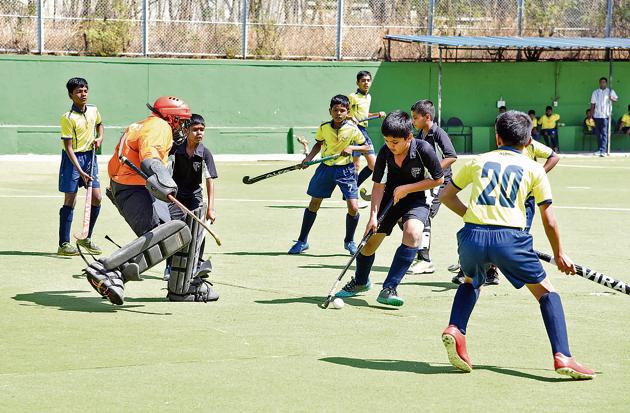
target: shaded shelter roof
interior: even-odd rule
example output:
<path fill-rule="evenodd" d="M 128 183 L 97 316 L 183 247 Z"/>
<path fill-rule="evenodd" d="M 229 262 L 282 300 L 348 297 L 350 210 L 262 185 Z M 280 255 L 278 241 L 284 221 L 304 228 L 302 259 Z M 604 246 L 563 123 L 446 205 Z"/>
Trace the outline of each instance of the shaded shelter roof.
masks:
<path fill-rule="evenodd" d="M 492 48 L 524 49 L 531 48 L 560 49 L 630 49 L 630 39 L 626 38 L 606 38 L 572 37 L 557 38 L 549 37 L 481 37 L 459 36 L 429 36 L 407 35 L 387 35 L 383 38 L 390 40 L 411 43 L 422 43 L 435 45 L 443 47 Z"/>

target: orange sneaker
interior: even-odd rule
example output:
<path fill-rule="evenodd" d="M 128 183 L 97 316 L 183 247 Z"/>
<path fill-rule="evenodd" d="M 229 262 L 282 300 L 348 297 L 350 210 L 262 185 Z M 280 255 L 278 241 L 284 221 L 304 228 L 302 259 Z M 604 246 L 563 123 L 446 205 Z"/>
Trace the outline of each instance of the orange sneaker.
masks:
<path fill-rule="evenodd" d="M 442 340 L 447 352 L 450 363 L 455 367 L 460 370 L 468 373 L 472 371 L 472 364 L 466 350 L 466 338 L 455 325 L 449 325 L 442 334 Z"/>
<path fill-rule="evenodd" d="M 574 357 L 568 357 L 559 352 L 554 355 L 554 368 L 557 373 L 571 377 L 572 379 L 587 380 L 593 379 L 596 375 L 595 372 L 583 366 L 576 361 Z"/>

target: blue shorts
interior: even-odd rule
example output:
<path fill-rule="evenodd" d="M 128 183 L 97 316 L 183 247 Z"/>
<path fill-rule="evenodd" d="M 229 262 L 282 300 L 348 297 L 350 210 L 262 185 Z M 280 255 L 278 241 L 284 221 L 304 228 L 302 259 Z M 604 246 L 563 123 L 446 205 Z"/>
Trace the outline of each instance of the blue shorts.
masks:
<path fill-rule="evenodd" d="M 495 264 L 513 286 L 518 289 L 527 284 L 536 284 L 541 282 L 546 278 L 546 274 L 533 248 L 533 240 L 532 235 L 519 229 L 506 227 L 481 225 L 467 223 L 457 234 L 459 258 L 462 272 L 473 279 L 473 286 L 477 288 L 485 283 L 486 277 L 486 271 L 491 264 Z"/>
<path fill-rule="evenodd" d="M 364 153 L 359 151 L 353 151 L 352 156 L 355 157 L 359 157 L 362 155 L 366 155 L 370 154 L 374 155 L 375 153 L 374 147 L 366 128 L 360 125 L 357 126 L 362 133 L 366 140 L 365 144 L 367 144 L 371 147 L 369 151 Z"/>
<path fill-rule="evenodd" d="M 526 199 L 525 203 L 526 219 L 526 226 L 524 230 L 527 232 L 531 231 L 530 230 L 532 225 L 536 207 L 535 199 L 532 195 Z"/>
<path fill-rule="evenodd" d="M 76 193 L 79 187 L 86 187 L 85 183 L 72 163 L 66 152 L 62 151 L 60 168 L 59 173 L 59 191 L 65 193 Z M 98 162 L 94 166 L 94 171 L 91 172 L 92 155 L 92 151 L 88 151 L 84 152 L 75 152 L 75 155 L 82 170 L 93 176 L 92 187 L 95 188 L 100 188 L 100 182 L 98 176 Z"/>
<path fill-rule="evenodd" d="M 358 199 L 358 191 L 356 174 L 354 164 L 351 163 L 343 166 L 329 166 L 321 163 L 317 168 L 309 183 L 307 194 L 312 197 L 321 199 L 330 198 L 335 187 L 338 186 L 346 199 Z"/>

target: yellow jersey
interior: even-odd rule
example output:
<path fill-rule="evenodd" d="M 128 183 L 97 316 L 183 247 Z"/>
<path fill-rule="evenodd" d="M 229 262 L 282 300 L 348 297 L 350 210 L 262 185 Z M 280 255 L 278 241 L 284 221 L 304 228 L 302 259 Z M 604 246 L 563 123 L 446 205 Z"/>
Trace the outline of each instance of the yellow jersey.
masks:
<path fill-rule="evenodd" d="M 369 114 L 371 102 L 371 94 L 363 94 L 359 89 L 356 92 L 349 95 L 350 107 L 349 116 L 353 117 L 358 120 L 367 118 Z M 357 123 L 363 127 L 367 128 L 369 122 L 365 121 L 363 122 Z"/>
<path fill-rule="evenodd" d="M 594 119 L 590 118 L 585 118 L 584 123 L 585 127 L 588 132 L 592 132 L 593 128 L 595 127 L 595 123 Z"/>
<path fill-rule="evenodd" d="M 317 129 L 315 140 L 322 143 L 322 148 L 320 154 L 321 158 L 341 153 L 342 150 L 351 145 L 362 145 L 366 142 L 365 138 L 357 126 L 350 122 L 344 120 L 339 129 L 334 129 L 332 120 L 323 124 Z M 329 160 L 324 162 L 327 166 L 342 165 L 346 165 L 352 162 L 352 155 L 347 156 L 341 156 L 335 159 Z"/>
<path fill-rule="evenodd" d="M 130 125 L 123 134 L 108 165 L 108 173 L 111 179 L 119 184 L 132 185 L 144 185 L 146 181 L 130 168 L 119 160 L 119 156 L 123 155 L 139 168 L 142 161 L 146 159 L 155 158 L 160 159 L 166 166 L 168 159 L 168 155 L 172 146 L 172 129 L 166 121 L 152 115 L 144 120 Z"/>
<path fill-rule="evenodd" d="M 626 113 L 621 118 L 621 127 L 625 128 L 626 127 L 630 127 L 630 114 Z"/>
<path fill-rule="evenodd" d="M 553 155 L 554 155 L 554 151 L 547 146 L 533 139 L 532 138 L 531 144 L 524 148 L 523 153 L 524 155 L 533 160 L 536 161 L 539 159 L 547 159 Z"/>
<path fill-rule="evenodd" d="M 479 155 L 466 165 L 453 177 L 452 182 L 458 189 L 462 189 L 471 184 L 472 188 L 467 210 L 463 218 L 466 223 L 500 226 L 518 228 L 524 228 L 526 223 L 525 200 L 532 194 L 539 205 L 552 203 L 551 188 L 543 166 L 525 156 L 519 150 L 509 147 L 502 147 L 494 151 Z"/>
<path fill-rule="evenodd" d="M 557 123 L 560 119 L 560 115 L 558 114 L 553 114 L 549 116 L 545 115 L 541 116 L 539 120 L 540 126 L 541 124 L 541 129 L 552 129 L 556 128 L 557 124 Z"/>
<path fill-rule="evenodd" d="M 538 124 L 538 120 L 535 116 L 531 119 L 532 123 L 532 129 L 533 129 L 537 128 Z"/>
<path fill-rule="evenodd" d="M 73 104 L 70 111 L 63 114 L 60 120 L 62 147 L 65 150 L 64 140 L 72 140 L 72 147 L 74 152 L 83 152 L 91 150 L 95 138 L 96 126 L 102 123 L 100 113 L 95 105 L 87 104 L 84 112 L 82 112 Z"/>

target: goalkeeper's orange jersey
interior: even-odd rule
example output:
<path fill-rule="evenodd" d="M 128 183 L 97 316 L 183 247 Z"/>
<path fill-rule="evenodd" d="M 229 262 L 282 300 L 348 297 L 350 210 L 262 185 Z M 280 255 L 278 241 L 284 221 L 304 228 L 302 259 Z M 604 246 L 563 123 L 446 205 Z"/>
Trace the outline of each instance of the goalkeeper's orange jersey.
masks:
<path fill-rule="evenodd" d="M 110 179 L 120 184 L 129 185 L 145 185 L 145 180 L 129 167 L 120 160 L 120 156 L 124 156 L 139 168 L 142 161 L 146 159 L 154 158 L 158 158 L 166 165 L 169 153 L 172 146 L 172 132 L 171 128 L 167 122 L 151 114 L 149 117 L 142 121 L 131 124 L 125 131 L 122 136 L 108 165 L 108 172 Z"/>

